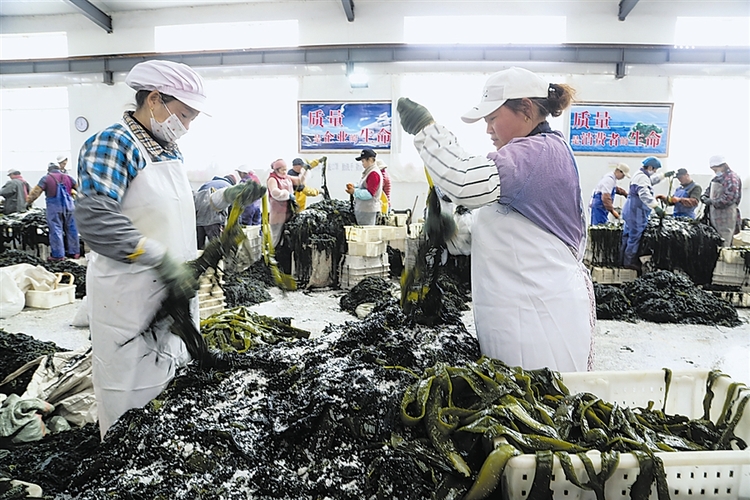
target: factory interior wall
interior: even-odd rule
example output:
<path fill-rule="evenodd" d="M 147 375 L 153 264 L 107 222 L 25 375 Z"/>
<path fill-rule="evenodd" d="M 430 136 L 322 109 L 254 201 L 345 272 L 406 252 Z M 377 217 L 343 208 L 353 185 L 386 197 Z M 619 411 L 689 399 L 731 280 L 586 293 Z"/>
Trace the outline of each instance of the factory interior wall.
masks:
<path fill-rule="evenodd" d="M 299 156 L 297 100 L 390 101 L 394 104 L 403 95 L 425 104 L 438 121 L 456 133 L 462 146 L 471 154 L 486 154 L 492 147 L 482 122 L 466 125 L 458 117 L 478 101 L 486 76 L 512 64 L 426 62 L 359 64 L 370 76 L 368 88 L 351 89 L 342 63 L 329 65 L 197 68 L 205 77 L 214 108 L 211 118 L 200 116 L 180 142 L 191 181 L 195 186 L 215 175 L 223 175 L 242 165 L 252 168 L 265 180 L 272 160 Z M 577 90 L 577 99 L 586 102 L 674 102 L 669 157 L 662 159 L 666 169 L 687 168 L 701 185 L 707 186 L 711 176 L 706 161 L 711 154 L 724 153 L 750 189 L 749 113 L 750 84 L 748 67 L 655 65 L 629 67 L 627 77 L 617 80 L 610 65 L 563 64 L 519 61 L 515 64 L 532 69 L 554 82 L 569 83 Z M 440 2 L 440 12 L 425 13 L 422 2 L 357 2 L 357 21 L 345 23 L 339 2 L 271 2 L 258 4 L 184 8 L 115 13 L 113 17 L 114 33 L 109 35 L 82 16 L 70 15 L 0 19 L 1 33 L 67 32 L 69 55 L 111 54 L 154 51 L 154 26 L 246 20 L 287 20 L 291 11 L 299 21 L 299 45 L 403 42 L 403 17 L 426 15 L 536 15 L 539 11 L 525 3 L 502 3 L 503 8 L 483 2 Z M 114 74 L 115 85 L 103 85 L 100 75 L 61 74 L 2 77 L 3 115 L 2 165 L 21 169 L 32 184 L 43 174 L 47 163 L 68 146 L 72 165 L 77 161 L 77 151 L 90 135 L 116 121 L 134 101 L 133 91 L 124 84 L 124 74 Z M 544 15 L 567 15 L 566 28 L 569 42 L 614 43 L 673 43 L 677 16 L 711 15 L 710 2 L 692 2 L 672 9 L 657 2 L 641 2 L 624 23 L 617 21 L 615 2 L 548 2 Z M 412 138 L 402 132 L 395 116 L 391 152 L 378 155 L 388 164 L 393 181 L 393 206 L 397 209 L 411 208 L 419 195 L 418 207 L 423 206 L 427 190 L 421 162 L 412 145 Z M 36 113 L 14 123 L 13 114 L 19 108 L 37 107 L 38 94 L 9 93 L 24 88 L 66 90 L 67 127 L 57 117 L 51 125 Z M 345 183 L 358 180 L 361 168 L 353 153 L 328 153 L 328 185 L 333 197 L 346 200 Z M 637 169 L 641 157 L 577 156 L 585 202 L 610 162 L 622 161 Z M 73 124 L 76 116 L 85 116 L 91 125 L 85 133 L 76 131 Z M 552 121 L 553 127 L 567 133 L 568 113 Z M 313 171 L 308 185 L 320 187 L 320 169 Z M 744 193 L 743 213 L 750 215 L 750 193 Z M 61 97 L 47 107 L 59 115 Z M 45 141 L 30 140 L 44 129 Z M 655 191 L 667 192 L 665 183 Z M 742 2 L 727 2 L 731 7 Z"/>

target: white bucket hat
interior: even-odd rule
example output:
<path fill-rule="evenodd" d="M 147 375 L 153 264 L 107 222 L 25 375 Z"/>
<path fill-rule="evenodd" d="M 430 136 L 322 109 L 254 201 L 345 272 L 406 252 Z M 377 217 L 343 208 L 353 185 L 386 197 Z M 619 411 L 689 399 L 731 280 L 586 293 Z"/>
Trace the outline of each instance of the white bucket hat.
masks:
<path fill-rule="evenodd" d="M 133 67 L 125 79 L 125 83 L 136 91 L 142 90 L 155 91 L 172 96 L 188 106 L 209 116 L 206 96 L 202 77 L 190 67 L 185 64 L 161 60 L 152 60 L 139 63 Z"/>
<path fill-rule="evenodd" d="M 616 170 L 620 170 L 625 176 L 626 177 L 630 178 L 630 168 L 627 164 L 623 163 L 611 163 L 610 167 Z"/>
<path fill-rule="evenodd" d="M 710 157 L 709 161 L 709 165 L 710 167 L 714 167 L 719 166 L 726 163 L 726 158 L 722 155 L 715 155 Z"/>
<path fill-rule="evenodd" d="M 549 83 L 531 71 L 516 66 L 493 74 L 486 82 L 480 103 L 464 114 L 461 118 L 465 123 L 473 123 L 489 115 L 510 99 L 527 98 L 548 98 Z"/>

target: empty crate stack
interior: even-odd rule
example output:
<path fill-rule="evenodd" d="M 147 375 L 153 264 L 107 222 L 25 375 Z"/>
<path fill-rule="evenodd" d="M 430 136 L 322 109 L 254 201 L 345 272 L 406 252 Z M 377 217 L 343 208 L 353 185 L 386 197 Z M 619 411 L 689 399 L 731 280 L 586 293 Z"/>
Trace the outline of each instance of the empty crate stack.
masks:
<path fill-rule="evenodd" d="M 371 276 L 377 276 L 388 279 L 389 273 L 389 263 L 387 251 L 387 240 L 390 236 L 390 229 L 399 229 L 388 226 L 344 226 L 347 243 L 347 253 L 344 257 L 339 280 L 341 288 L 350 289 L 365 278 Z"/>

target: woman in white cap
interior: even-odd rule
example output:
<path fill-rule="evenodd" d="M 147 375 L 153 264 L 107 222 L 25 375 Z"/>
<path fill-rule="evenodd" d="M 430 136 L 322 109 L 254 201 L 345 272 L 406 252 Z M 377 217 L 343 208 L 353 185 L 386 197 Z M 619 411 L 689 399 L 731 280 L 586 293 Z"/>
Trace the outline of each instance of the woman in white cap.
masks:
<path fill-rule="evenodd" d="M 191 190 L 176 141 L 187 132 L 192 121 L 207 108 L 203 79 L 187 65 L 166 61 L 148 61 L 135 65 L 126 77 L 126 83 L 136 91 L 136 110 L 126 112 L 120 121 L 89 138 L 80 149 L 78 168 L 80 187 L 75 214 L 82 236 L 92 250 L 87 272 L 87 290 L 93 353 L 93 377 L 101 435 L 128 409 L 142 406 L 159 394 L 174 376 L 176 368 L 190 360 L 183 341 L 164 328 L 148 336 L 139 334 L 146 328 L 166 296 L 184 299 L 194 297 L 199 284 L 186 262 L 197 256 L 195 210 Z M 227 207 L 245 184 L 217 191 L 213 200 L 219 210 Z M 197 301 L 192 299 L 192 312 L 197 324 Z"/>
<path fill-rule="evenodd" d="M 739 208 L 742 191 L 742 183 L 740 178 L 735 172 L 731 170 L 723 155 L 714 155 L 709 158 L 709 166 L 715 175 L 701 200 L 708 207 L 710 224 L 718 231 L 723 241 L 723 246 L 727 247 L 732 246 L 733 236 L 741 230 L 741 220 Z"/>
<path fill-rule="evenodd" d="M 577 167 L 572 152 L 560 133 L 552 130 L 546 120 L 548 115 L 559 116 L 571 102 L 573 89 L 564 84 L 553 84 L 525 69 L 511 68 L 492 75 L 485 85 L 480 103 L 462 117 L 463 122 L 471 123 L 484 119 L 487 132 L 497 150 L 484 155 L 472 155 L 464 151 L 451 131 L 436 123 L 424 107 L 404 98 L 399 100 L 398 109 L 404 131 L 416 135 L 414 143 L 435 184 L 456 203 L 475 210 L 471 245 L 473 306 L 478 340 L 483 354 L 526 369 L 550 368 L 561 371 L 582 371 L 591 367 L 591 342 L 595 321 L 595 306 L 591 278 L 581 261 L 585 245 L 585 218 Z"/>
<path fill-rule="evenodd" d="M 617 163 L 609 166 L 614 170 L 604 175 L 594 190 L 590 204 L 591 212 L 591 225 L 607 224 L 609 213 L 616 219 L 620 219 L 620 215 L 615 208 L 613 203 L 616 194 L 627 197 L 628 192 L 621 187 L 617 185 L 617 181 L 629 176 L 630 169 L 628 165 L 624 163 Z"/>

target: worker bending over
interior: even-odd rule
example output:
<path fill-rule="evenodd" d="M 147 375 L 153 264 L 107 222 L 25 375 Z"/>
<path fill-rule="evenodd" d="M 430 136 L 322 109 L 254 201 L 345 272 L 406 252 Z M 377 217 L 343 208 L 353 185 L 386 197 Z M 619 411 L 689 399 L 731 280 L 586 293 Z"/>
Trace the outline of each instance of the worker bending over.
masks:
<path fill-rule="evenodd" d="M 594 190 L 590 204 L 591 214 L 591 225 L 595 225 L 606 224 L 608 220 L 608 214 L 612 214 L 615 219 L 619 219 L 620 215 L 614 207 L 613 201 L 616 195 L 627 196 L 627 191 L 617 185 L 617 181 L 629 176 L 630 169 L 628 165 L 623 163 L 613 164 L 613 171 L 606 174 L 599 182 Z"/>

